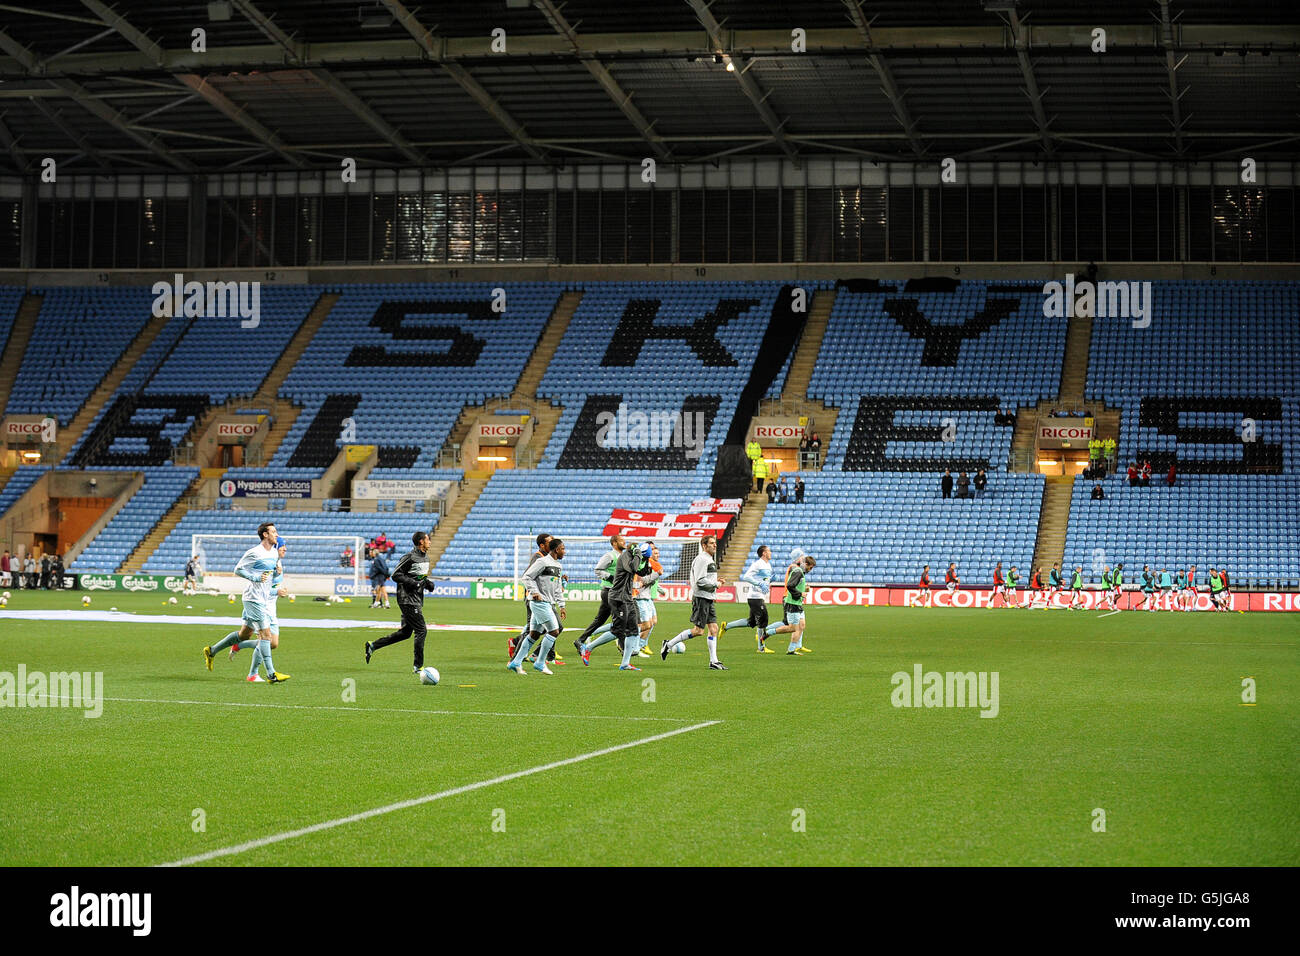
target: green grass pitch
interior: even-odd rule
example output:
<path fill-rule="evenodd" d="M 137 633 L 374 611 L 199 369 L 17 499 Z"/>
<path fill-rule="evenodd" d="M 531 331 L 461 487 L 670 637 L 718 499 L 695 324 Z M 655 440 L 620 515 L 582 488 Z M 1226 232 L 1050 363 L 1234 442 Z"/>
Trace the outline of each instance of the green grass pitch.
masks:
<path fill-rule="evenodd" d="M 505 671 L 505 634 L 431 631 L 425 656 L 443 675 L 439 687 L 420 687 L 411 674 L 409 643 L 382 650 L 367 667 L 361 645 L 382 630 L 284 628 L 275 663 L 293 679 L 282 686 L 245 684 L 248 651 L 206 672 L 200 652 L 228 627 L 0 619 L 0 672 L 102 671 L 105 701 L 98 720 L 72 709 L 0 708 L 0 865 L 131 865 L 169 863 L 252 843 L 207 865 L 827 864 L 1136 865 L 1295 865 L 1300 862 L 1300 617 L 1293 615 L 812 608 L 804 656 L 756 655 L 751 631 L 732 631 L 720 642 L 727 673 L 709 671 L 702 637 L 684 655 L 642 660 L 642 673 L 620 673 L 611 644 L 585 669 L 571 648 L 572 626 L 559 642 L 567 664 L 551 678 Z M 924 670 L 999 673 L 999 714 L 987 720 L 975 708 L 895 708 L 891 674 Z M 238 611 L 217 598 L 184 599 L 172 610 L 157 596 L 95 594 L 94 608 L 209 618 Z M 431 599 L 425 615 L 440 624 L 518 624 L 521 604 Z M 281 604 L 280 616 L 396 620 L 397 613 L 301 601 Z M 14 594 L 8 610 L 79 606 L 79 595 Z M 435 794 L 443 797 L 272 842 L 265 839 Z M 685 625 L 687 606 L 664 604 L 652 647 Z M 709 722 L 716 723 L 505 780 L 496 779 Z M 574 604 L 568 624 L 584 626 L 595 605 Z M 1257 682 L 1254 706 L 1242 701 L 1242 678 Z M 343 699 L 348 680 L 355 681 L 355 702 Z"/>

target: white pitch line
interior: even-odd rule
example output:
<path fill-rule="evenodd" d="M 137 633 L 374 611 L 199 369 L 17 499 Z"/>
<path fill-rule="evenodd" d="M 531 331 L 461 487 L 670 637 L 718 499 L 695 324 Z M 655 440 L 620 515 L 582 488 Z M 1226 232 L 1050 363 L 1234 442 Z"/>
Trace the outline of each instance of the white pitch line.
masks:
<path fill-rule="evenodd" d="M 333 711 L 353 713 L 403 713 L 439 716 L 480 716 L 484 717 L 585 719 L 651 722 L 686 722 L 690 718 L 651 717 L 647 716 L 551 714 L 418 709 L 412 708 L 358 707 L 330 705 L 306 705 L 248 702 L 171 699 L 103 697 L 105 702 L 129 702 L 186 705 L 200 705 L 234 707 Z"/>
<path fill-rule="evenodd" d="M 1099 619 L 1111 616 L 1115 614 L 1121 613 L 1122 609 L 1118 609 L 1113 611 L 1105 613 L 1106 614 L 1099 615 Z"/>
<path fill-rule="evenodd" d="M 222 857 L 231 856 L 283 841 L 338 827 L 470 792 L 647 744 L 722 723 L 712 720 L 677 729 L 538 766 L 427 795 L 406 800 L 343 817 L 221 848 L 160 865 L 164 867 L 186 866 Z"/>

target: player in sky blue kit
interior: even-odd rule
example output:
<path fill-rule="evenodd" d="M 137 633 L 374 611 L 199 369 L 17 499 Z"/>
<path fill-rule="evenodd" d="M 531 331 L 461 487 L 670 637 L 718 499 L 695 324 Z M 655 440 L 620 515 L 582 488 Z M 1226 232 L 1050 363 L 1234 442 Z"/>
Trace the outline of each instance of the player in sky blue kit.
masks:
<path fill-rule="evenodd" d="M 228 634 L 215 645 L 203 648 L 206 669 L 212 670 L 214 654 L 236 643 L 256 636 L 263 663 L 267 668 L 269 682 L 276 683 L 289 679 L 289 675 L 279 673 L 274 669 L 271 652 L 272 626 L 274 622 L 274 594 L 272 583 L 279 560 L 278 535 L 275 524 L 267 522 L 258 526 L 259 544 L 249 549 L 238 562 L 234 573 L 248 581 L 243 596 L 243 624 L 239 630 Z"/>
<path fill-rule="evenodd" d="M 283 537 L 278 537 L 277 542 L 277 564 L 271 580 L 271 647 L 273 651 L 278 648 L 279 628 L 277 603 L 280 596 L 288 596 L 288 592 L 282 587 L 283 577 L 283 560 L 287 547 Z M 253 638 L 236 643 L 230 647 L 230 659 L 234 660 L 238 650 L 253 648 L 253 653 L 247 682 L 267 682 L 259 675 L 259 668 L 263 663 L 259 639 Z"/>
<path fill-rule="evenodd" d="M 756 558 L 742 575 L 739 580 L 750 585 L 751 589 L 748 599 L 749 612 L 748 617 L 721 623 L 719 627 L 719 638 L 725 635 L 728 629 L 746 627 L 756 629 L 757 653 L 773 653 L 766 645 L 766 631 L 769 621 L 767 604 L 770 594 L 772 571 L 770 562 L 771 550 L 767 545 L 758 547 Z"/>
<path fill-rule="evenodd" d="M 540 642 L 540 648 L 533 669 L 545 675 L 554 675 L 547 665 L 547 656 L 562 628 L 562 622 L 567 615 L 564 592 L 564 573 L 561 562 L 566 552 L 562 539 L 552 538 L 547 544 L 547 553 L 537 555 L 521 579 L 530 609 L 528 634 L 519 642 L 514 655 L 507 668 L 524 677 L 523 662 L 536 642 Z"/>

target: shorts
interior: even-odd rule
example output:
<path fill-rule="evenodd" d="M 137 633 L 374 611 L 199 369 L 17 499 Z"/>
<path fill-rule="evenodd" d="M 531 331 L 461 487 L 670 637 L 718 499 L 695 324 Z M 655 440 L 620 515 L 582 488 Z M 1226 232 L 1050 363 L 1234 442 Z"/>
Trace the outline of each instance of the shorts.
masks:
<path fill-rule="evenodd" d="M 1008 596 L 1015 596 L 1017 590 L 1017 586 L 1013 585 L 1009 585 L 1004 588 L 1004 593 Z"/>
<path fill-rule="evenodd" d="M 715 600 L 705 598 L 695 597 L 692 601 L 690 620 L 692 627 L 704 628 L 717 621 L 715 605 Z"/>
<path fill-rule="evenodd" d="M 653 599 L 645 598 L 638 598 L 635 602 L 639 621 L 646 622 L 656 617 L 655 603 Z"/>
<path fill-rule="evenodd" d="M 952 583 L 946 583 L 946 589 L 951 593 L 956 591 L 958 585 L 954 582 Z"/>
<path fill-rule="evenodd" d="M 783 605 L 783 618 L 785 623 L 789 625 L 796 625 L 804 620 L 805 613 L 802 607 L 797 607 L 789 605 Z"/>
<path fill-rule="evenodd" d="M 370 584 L 372 588 L 377 589 L 385 586 L 387 580 L 387 576 L 381 577 L 378 576 L 370 578 Z"/>
<path fill-rule="evenodd" d="M 275 622 L 275 616 L 274 611 L 255 604 L 245 603 L 243 607 L 242 619 L 245 625 L 255 632 L 269 629 Z"/>
<path fill-rule="evenodd" d="M 629 599 L 624 600 L 610 599 L 609 604 L 611 611 L 611 632 L 617 637 L 627 638 L 637 635 L 639 630 L 635 602 Z"/>
<path fill-rule="evenodd" d="M 749 609 L 748 626 L 752 628 L 767 628 L 769 621 L 769 614 L 766 601 L 759 599 L 749 599 L 748 603 Z"/>
<path fill-rule="evenodd" d="M 532 632 L 549 632 L 560 629 L 559 620 L 553 605 L 547 601 L 539 601 L 529 600 L 529 607 Z"/>

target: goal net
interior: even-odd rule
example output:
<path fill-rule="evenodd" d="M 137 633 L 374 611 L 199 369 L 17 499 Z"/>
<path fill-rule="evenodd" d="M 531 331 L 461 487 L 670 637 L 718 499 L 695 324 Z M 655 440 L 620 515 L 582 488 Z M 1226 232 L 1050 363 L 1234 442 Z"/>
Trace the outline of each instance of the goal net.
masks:
<path fill-rule="evenodd" d="M 281 535 L 287 547 L 283 562 L 286 586 L 309 593 L 331 594 L 335 592 L 362 595 L 366 593 L 363 582 L 367 565 L 360 536 L 340 535 L 291 535 Z M 244 580 L 234 575 L 234 569 L 246 551 L 257 544 L 256 537 L 246 534 L 219 534 L 200 533 L 191 535 L 191 555 L 198 555 L 201 581 L 205 587 L 225 591 L 241 589 Z M 347 583 L 345 587 L 336 589 L 336 582 L 342 579 Z M 351 552 L 350 564 L 343 556 L 349 548 Z"/>
<path fill-rule="evenodd" d="M 611 549 L 608 536 L 578 536 L 560 535 L 566 550 L 563 564 L 570 586 L 585 584 L 600 584 L 595 567 L 602 556 Z M 659 560 L 663 567 L 662 583 L 688 583 L 691 565 L 700 549 L 699 538 L 661 538 L 625 537 L 628 543 L 642 543 L 650 540 L 659 549 Z M 536 537 L 521 535 L 514 537 L 513 579 L 516 584 L 521 584 L 523 575 L 534 558 L 537 550 Z M 521 588 L 515 588 L 515 600 L 524 599 Z"/>

